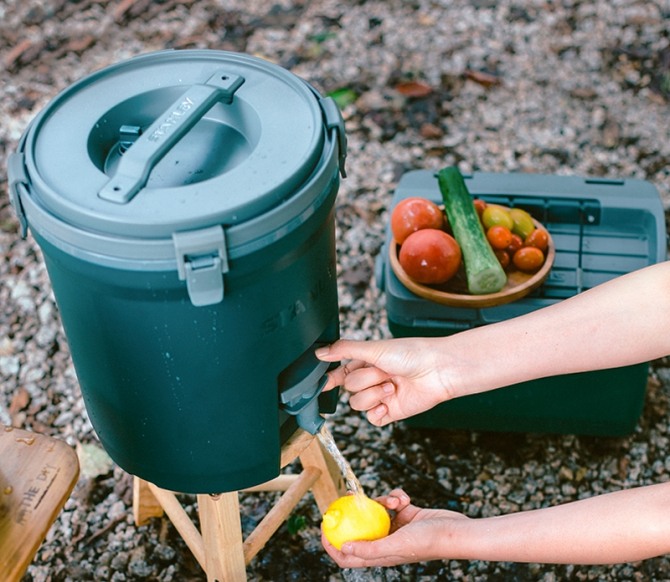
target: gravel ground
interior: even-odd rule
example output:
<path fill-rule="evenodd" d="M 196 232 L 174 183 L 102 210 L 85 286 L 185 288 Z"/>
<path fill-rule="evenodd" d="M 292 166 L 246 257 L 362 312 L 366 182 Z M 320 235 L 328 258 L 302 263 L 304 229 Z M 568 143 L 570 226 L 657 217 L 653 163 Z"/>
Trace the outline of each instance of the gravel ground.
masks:
<path fill-rule="evenodd" d="M 258 0 L 166 0 L 74 1 L 6 0 L 0 4 L 0 57 L 6 72 L 0 104 L 0 379 L 0 421 L 57 436 L 78 448 L 85 463 L 79 483 L 27 573 L 25 580 L 201 580 L 205 577 L 168 520 L 158 519 L 139 529 L 132 524 L 130 477 L 102 456 L 85 411 L 38 247 L 31 238 L 21 241 L 6 193 L 5 161 L 32 117 L 60 90 L 91 71 L 139 53 L 166 48 L 215 48 L 251 53 L 273 60 L 308 80 L 323 93 L 340 92 L 349 139 L 348 178 L 343 182 L 337 208 L 342 335 L 357 338 L 388 337 L 383 296 L 374 286 L 374 262 L 383 243 L 388 204 L 395 184 L 404 171 L 458 163 L 462 170 L 532 172 L 642 178 L 656 184 L 667 208 L 670 201 L 670 38 L 669 0 L 554 0 L 278 1 L 272 5 Z M 670 386 L 670 359 L 653 362 L 644 413 L 633 435 L 620 439 L 529 434 L 495 434 L 460 431 L 421 431 L 402 424 L 378 430 L 349 410 L 345 398 L 328 422 L 335 438 L 370 496 L 402 484 L 419 504 L 463 509 L 470 516 L 483 516 L 556 504 L 626 487 L 670 479 L 668 393 Z M 670 580 L 669 558 L 612 566 L 583 566 L 447 561 L 362 572 L 341 572 L 326 556 L 319 543 L 319 517 L 309 497 L 297 507 L 291 529 L 284 525 L 247 569 L 251 580 Z M 273 494 L 243 496 L 243 526 L 248 532 L 273 503 Z M 193 499 L 184 497 L 193 514 Z"/>

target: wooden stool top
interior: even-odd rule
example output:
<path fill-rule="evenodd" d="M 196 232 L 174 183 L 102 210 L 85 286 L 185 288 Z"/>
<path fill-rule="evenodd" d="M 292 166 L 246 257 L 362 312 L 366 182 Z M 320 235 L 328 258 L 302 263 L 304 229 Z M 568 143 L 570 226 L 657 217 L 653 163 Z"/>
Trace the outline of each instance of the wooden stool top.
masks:
<path fill-rule="evenodd" d="M 73 449 L 64 442 L 54 438 L 15 428 L 0 425 L 0 556 L 0 580 L 7 581 L 19 580 L 29 565 L 51 526 L 66 502 L 77 480 L 79 472 L 78 459 Z"/>

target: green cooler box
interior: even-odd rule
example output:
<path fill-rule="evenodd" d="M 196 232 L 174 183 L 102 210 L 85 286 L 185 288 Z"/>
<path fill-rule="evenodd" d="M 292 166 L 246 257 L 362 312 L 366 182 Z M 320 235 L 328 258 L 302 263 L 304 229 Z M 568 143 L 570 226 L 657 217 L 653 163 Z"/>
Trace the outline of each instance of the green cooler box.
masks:
<path fill-rule="evenodd" d="M 396 337 L 421 336 L 441 336 L 515 317 L 560 301 L 616 277 L 666 259 L 667 239 L 663 207 L 657 190 L 648 182 L 632 179 L 609 179 L 527 174 L 476 173 L 464 176 L 470 193 L 489 202 L 526 209 L 550 231 L 556 248 L 555 262 L 545 283 L 526 297 L 505 305 L 480 309 L 452 307 L 425 300 L 410 292 L 395 276 L 388 261 L 388 248 L 383 249 L 377 264 L 377 285 L 385 292 L 389 331 Z M 407 421 L 413 427 L 617 436 L 629 434 L 634 430 L 643 408 L 649 365 L 640 365 L 541 379 L 444 403 Z M 442 203 L 434 172 L 418 169 L 402 176 L 394 195 L 392 205 L 409 196 L 420 196 Z M 388 232 L 386 246 L 392 240 Z"/>

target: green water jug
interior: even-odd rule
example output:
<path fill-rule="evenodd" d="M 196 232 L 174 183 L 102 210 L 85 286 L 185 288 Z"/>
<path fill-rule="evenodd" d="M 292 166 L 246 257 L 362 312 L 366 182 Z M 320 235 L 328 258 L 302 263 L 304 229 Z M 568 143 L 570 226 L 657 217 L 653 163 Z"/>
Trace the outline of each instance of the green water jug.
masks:
<path fill-rule="evenodd" d="M 56 96 L 30 124 L 9 163 L 10 194 L 25 235 L 28 229 L 41 247 L 90 420 L 104 448 L 121 468 L 166 489 L 192 493 L 212 493 L 236 490 L 266 481 L 278 475 L 281 446 L 300 425 L 314 434 L 336 403 L 331 393 L 320 394 L 327 368 L 312 355 L 316 346 L 336 340 L 339 334 L 335 260 L 334 207 L 347 149 L 342 118 L 332 98 L 322 98 L 310 85 L 284 69 L 256 57 L 223 51 L 188 50 L 145 54 L 93 73 Z"/>

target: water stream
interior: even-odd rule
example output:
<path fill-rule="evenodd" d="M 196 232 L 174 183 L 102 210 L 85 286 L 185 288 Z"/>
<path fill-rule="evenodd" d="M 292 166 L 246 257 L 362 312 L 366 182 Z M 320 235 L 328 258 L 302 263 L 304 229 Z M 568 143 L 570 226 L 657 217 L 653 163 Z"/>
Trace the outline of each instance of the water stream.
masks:
<path fill-rule="evenodd" d="M 347 490 L 358 495 L 363 495 L 363 491 L 360 483 L 353 472 L 350 465 L 339 450 L 332 435 L 324 423 L 318 433 L 318 437 L 323 445 L 336 462 L 344 478 Z"/>
<path fill-rule="evenodd" d="M 365 495 L 359 482 L 350 466 L 338 448 L 332 435 L 324 423 L 317 435 L 323 445 L 332 456 L 339 468 L 344 478 L 347 490 L 358 496 L 363 496 Z M 384 571 L 379 567 L 363 569 L 342 569 L 342 575 L 344 582 L 368 582 L 371 580 L 380 580 L 384 579 Z"/>

